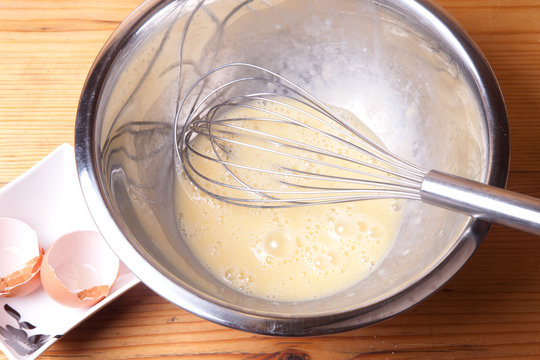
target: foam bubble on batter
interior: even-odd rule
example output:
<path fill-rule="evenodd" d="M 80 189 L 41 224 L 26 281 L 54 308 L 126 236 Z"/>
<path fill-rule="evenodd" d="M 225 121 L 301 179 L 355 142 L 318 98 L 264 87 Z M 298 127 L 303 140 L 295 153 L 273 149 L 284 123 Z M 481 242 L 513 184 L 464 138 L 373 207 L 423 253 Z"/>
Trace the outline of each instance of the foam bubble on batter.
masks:
<path fill-rule="evenodd" d="M 218 279 L 229 286 L 243 293 L 263 298 L 287 301 L 298 301 L 319 298 L 347 289 L 369 274 L 382 260 L 390 248 L 400 225 L 403 202 L 392 200 L 362 201 L 358 202 L 282 209 L 247 208 L 223 203 L 204 194 L 189 182 L 186 177 L 180 175 L 177 197 L 180 226 L 185 234 L 185 241 L 197 259 Z M 239 148 L 233 148 L 227 154 L 231 161 L 241 161 L 246 164 L 274 167 L 285 166 L 305 171 L 320 172 L 325 174 L 340 175 L 343 171 L 319 166 L 311 162 Z M 313 131 L 299 128 L 297 132 L 287 133 L 288 137 L 348 156 L 360 156 L 352 150 L 326 138 L 314 136 Z M 283 187 L 272 176 L 264 176 L 255 171 L 242 171 L 241 178 L 255 188 Z M 227 180 L 228 175 L 222 168 L 202 159 L 195 159 L 197 168 L 202 169 L 213 178 Z M 304 115 L 281 105 L 277 109 L 265 103 L 272 110 L 279 111 L 304 122 L 313 122 Z M 208 142 L 200 136 L 192 144 L 195 148 L 210 151 Z M 276 124 L 256 124 L 259 128 L 279 134 L 281 128 Z M 250 117 L 250 110 L 236 110 L 228 116 Z M 324 155 L 319 155 L 323 160 L 328 161 Z M 230 190 L 230 196 L 234 195 L 234 190 Z"/>

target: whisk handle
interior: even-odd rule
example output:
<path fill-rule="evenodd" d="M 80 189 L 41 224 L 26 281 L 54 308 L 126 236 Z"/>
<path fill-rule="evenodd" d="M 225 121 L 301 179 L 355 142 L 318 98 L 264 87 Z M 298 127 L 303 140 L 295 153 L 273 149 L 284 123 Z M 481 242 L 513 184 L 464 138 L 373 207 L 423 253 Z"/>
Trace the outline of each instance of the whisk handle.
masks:
<path fill-rule="evenodd" d="M 540 199 L 506 190 L 467 179 L 432 170 L 425 176 L 421 188 L 421 197 L 424 202 L 465 213 L 480 219 L 500 224 L 540 236 Z"/>

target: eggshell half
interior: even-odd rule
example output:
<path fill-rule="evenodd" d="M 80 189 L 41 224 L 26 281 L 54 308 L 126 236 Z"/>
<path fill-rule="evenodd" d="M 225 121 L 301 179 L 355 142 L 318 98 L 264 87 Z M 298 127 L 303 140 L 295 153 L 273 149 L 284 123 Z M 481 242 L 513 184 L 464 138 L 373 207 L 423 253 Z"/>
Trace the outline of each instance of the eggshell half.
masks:
<path fill-rule="evenodd" d="M 20 220 L 9 218 L 0 218 L 0 297 L 11 297 L 27 295 L 39 287 L 40 283 L 39 274 L 44 250 L 40 248 L 37 233 L 28 225 Z"/>
<path fill-rule="evenodd" d="M 100 233 L 93 231 L 78 231 L 63 236 L 54 242 L 47 250 L 43 259 L 41 273 L 41 281 L 45 290 L 51 298 L 66 306 L 75 307 L 89 307 L 100 301 L 107 296 L 118 275 L 120 267 L 119 260 L 106 243 Z"/>

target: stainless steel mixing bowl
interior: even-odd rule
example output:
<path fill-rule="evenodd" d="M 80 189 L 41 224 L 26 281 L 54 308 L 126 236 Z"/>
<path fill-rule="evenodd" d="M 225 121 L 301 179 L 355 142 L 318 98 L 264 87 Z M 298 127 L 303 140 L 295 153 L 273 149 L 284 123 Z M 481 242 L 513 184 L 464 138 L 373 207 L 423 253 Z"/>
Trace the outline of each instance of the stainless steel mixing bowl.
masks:
<path fill-rule="evenodd" d="M 300 302 L 270 301 L 242 294 L 224 285 L 198 263 L 184 243 L 177 225 L 174 191 L 176 180 L 172 123 L 178 102 L 192 82 L 212 67 L 234 61 L 254 63 L 286 76 L 328 103 L 352 111 L 379 136 L 390 150 L 424 166 L 479 180 L 497 186 L 505 186 L 509 154 L 507 119 L 503 99 L 490 67 L 466 34 L 439 9 L 426 1 L 390 0 L 266 0 L 172 1 L 145 2 L 127 18 L 106 44 L 94 64 L 82 94 L 77 116 L 75 146 L 80 182 L 89 208 L 100 230 L 119 257 L 142 281 L 163 297 L 199 316 L 230 327 L 265 334 L 299 336 L 331 333 L 364 326 L 398 314 L 431 295 L 464 265 L 488 232 L 489 224 L 418 202 L 408 202 L 404 208 L 404 221 L 393 247 L 379 266 L 368 276 L 349 289 L 325 298 Z"/>

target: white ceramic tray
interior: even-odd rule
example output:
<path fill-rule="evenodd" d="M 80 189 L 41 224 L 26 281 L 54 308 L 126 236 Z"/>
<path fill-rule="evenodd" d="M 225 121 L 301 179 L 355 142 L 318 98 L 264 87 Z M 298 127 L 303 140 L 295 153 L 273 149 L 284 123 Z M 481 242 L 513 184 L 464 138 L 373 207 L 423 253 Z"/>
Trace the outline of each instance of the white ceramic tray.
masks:
<path fill-rule="evenodd" d="M 24 221 L 37 232 L 41 246 L 46 250 L 50 244 L 64 234 L 80 230 L 97 230 L 84 201 L 77 177 L 73 147 L 65 143 L 18 178 L 0 189 L 0 217 L 10 217 Z M 130 288 L 140 282 L 122 263 L 119 275 L 108 297 L 90 308 L 83 309 L 66 307 L 52 300 L 41 287 L 27 296 L 12 298 L 0 298 L 0 350 L 10 359 L 34 359 L 70 330 Z"/>

